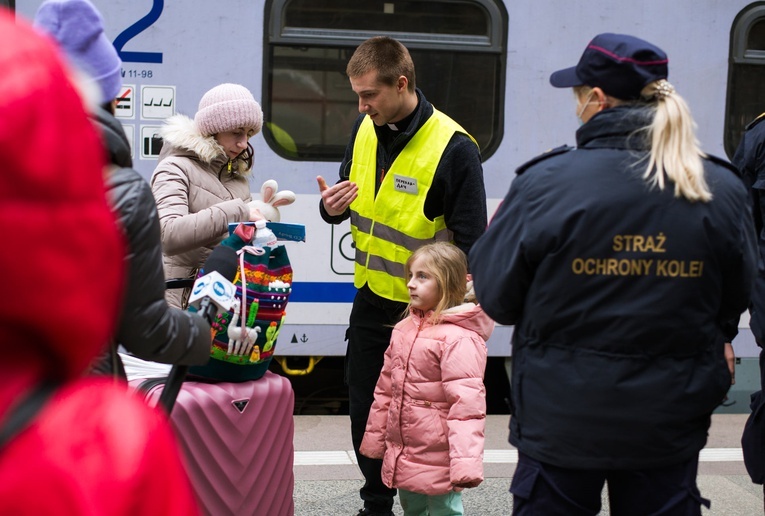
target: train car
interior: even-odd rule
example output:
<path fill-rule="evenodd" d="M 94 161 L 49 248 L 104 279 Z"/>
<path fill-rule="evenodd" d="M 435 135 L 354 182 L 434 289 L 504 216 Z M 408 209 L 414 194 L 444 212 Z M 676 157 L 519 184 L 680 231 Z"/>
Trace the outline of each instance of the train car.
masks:
<path fill-rule="evenodd" d="M 577 122 L 572 94 L 549 86 L 550 72 L 576 63 L 585 44 L 598 32 L 624 32 L 644 38 L 666 50 L 671 60 L 669 80 L 691 105 L 703 149 L 724 158 L 732 156 L 745 124 L 765 109 L 765 2 L 741 0 L 647 0 L 640 2 L 593 0 L 586 2 L 487 0 L 230 0 L 222 3 L 203 0 L 92 0 L 105 17 L 106 31 L 122 58 L 124 82 L 117 111 L 132 145 L 135 168 L 150 179 L 161 143 L 155 136 L 164 119 L 177 112 L 193 116 L 202 93 L 218 83 L 233 82 L 247 86 L 262 104 L 266 121 L 263 133 L 254 138 L 255 158 L 252 190 L 257 193 L 262 182 L 271 177 L 298 195 L 294 205 L 283 208 L 281 220 L 306 225 L 306 242 L 287 243 L 295 271 L 293 291 L 277 350 L 286 369 L 310 370 L 318 357 L 341 357 L 345 352 L 344 335 L 355 290 L 352 284 L 353 256 L 349 225 L 326 225 L 318 215 L 318 174 L 333 183 L 339 176 L 339 164 L 359 105 L 343 70 L 357 44 L 373 35 L 388 34 L 404 42 L 411 51 L 417 70 L 416 82 L 432 103 L 464 126 L 481 146 L 490 215 L 507 192 L 516 167 L 543 151 L 562 144 L 573 144 Z M 735 347 L 755 378 L 757 349 L 743 315 Z M 489 343 L 489 355 L 497 360 L 510 356 L 512 327 L 498 327 Z M 0 1 L 31 20 L 42 0 Z M 747 391 L 757 383 L 739 372 L 739 389 Z"/>

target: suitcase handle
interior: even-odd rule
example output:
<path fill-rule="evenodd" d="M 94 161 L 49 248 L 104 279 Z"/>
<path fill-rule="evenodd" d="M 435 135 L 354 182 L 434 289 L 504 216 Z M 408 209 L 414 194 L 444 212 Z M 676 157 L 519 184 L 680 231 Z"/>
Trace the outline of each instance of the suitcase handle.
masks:
<path fill-rule="evenodd" d="M 184 381 L 189 369 L 189 366 L 174 364 L 171 369 L 166 384 L 161 393 L 158 404 L 163 407 L 169 417 L 174 406 L 176 399 Z M 189 288 L 194 286 L 195 278 L 178 278 L 166 280 L 166 289 Z"/>
<path fill-rule="evenodd" d="M 176 365 L 178 364 L 172 366 L 171 370 L 167 379 L 165 386 L 161 392 L 158 404 L 163 407 L 169 417 L 171 413 L 180 390 L 190 367 L 183 365 Z"/>

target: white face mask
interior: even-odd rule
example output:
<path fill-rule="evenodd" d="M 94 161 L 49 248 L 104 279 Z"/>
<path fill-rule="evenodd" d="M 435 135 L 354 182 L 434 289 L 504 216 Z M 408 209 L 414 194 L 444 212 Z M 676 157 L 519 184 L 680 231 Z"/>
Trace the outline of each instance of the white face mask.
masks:
<path fill-rule="evenodd" d="M 591 91 L 587 96 L 585 100 L 581 105 L 581 107 L 578 111 L 576 115 L 577 118 L 580 126 L 584 124 L 584 122 L 581 118 L 581 116 L 586 108 L 589 104 L 593 94 L 594 94 L 594 91 Z"/>

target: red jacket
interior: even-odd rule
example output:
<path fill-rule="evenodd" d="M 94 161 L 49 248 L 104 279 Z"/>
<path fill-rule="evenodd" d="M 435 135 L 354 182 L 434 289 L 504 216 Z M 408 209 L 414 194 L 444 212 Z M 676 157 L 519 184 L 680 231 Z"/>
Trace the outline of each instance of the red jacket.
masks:
<path fill-rule="evenodd" d="M 194 500 L 166 417 L 127 394 L 125 387 L 104 379 L 84 378 L 82 374 L 113 333 L 120 298 L 123 269 L 121 234 L 105 196 L 102 146 L 53 44 L 37 35 L 25 20 L 14 19 L 0 7 L 0 141 L 0 230 L 5 246 L 0 256 L 4 295 L 0 297 L 0 426 L 4 427 L 15 404 L 45 380 L 53 380 L 60 386 L 27 427 L 0 450 L 0 514 L 145 515 L 196 515 Z"/>

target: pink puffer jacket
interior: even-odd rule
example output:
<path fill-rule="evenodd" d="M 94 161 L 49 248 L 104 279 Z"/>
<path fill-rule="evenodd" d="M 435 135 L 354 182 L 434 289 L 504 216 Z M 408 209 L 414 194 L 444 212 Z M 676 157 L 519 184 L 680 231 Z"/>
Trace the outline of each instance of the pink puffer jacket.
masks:
<path fill-rule="evenodd" d="M 383 458 L 382 478 L 385 485 L 428 495 L 441 495 L 453 490 L 453 485 L 480 482 L 483 478 L 483 456 L 486 407 L 483 377 L 487 359 L 486 341 L 493 330 L 494 323 L 479 306 L 470 303 L 444 311 L 441 324 L 434 325 L 415 312 L 395 326 L 376 390 L 360 452 L 372 458 Z"/>

